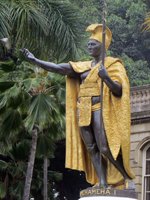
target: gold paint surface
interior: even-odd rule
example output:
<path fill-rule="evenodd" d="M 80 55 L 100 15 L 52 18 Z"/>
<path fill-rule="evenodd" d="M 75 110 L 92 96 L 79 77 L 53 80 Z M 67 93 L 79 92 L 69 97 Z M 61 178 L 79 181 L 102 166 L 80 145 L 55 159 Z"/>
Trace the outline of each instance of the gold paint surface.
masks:
<path fill-rule="evenodd" d="M 122 97 L 120 98 L 114 96 L 110 91 L 108 87 L 104 83 L 103 102 L 103 120 L 109 147 L 114 159 L 116 159 L 121 149 L 124 167 L 128 175 L 132 178 L 134 177 L 131 171 L 129 162 L 130 148 L 130 90 L 128 78 L 122 62 L 118 59 L 116 59 L 108 56 L 105 60 L 105 66 L 108 73 L 112 80 L 119 82 L 122 86 Z M 80 132 L 77 117 L 77 100 L 80 94 L 80 99 L 82 99 L 79 106 L 81 111 L 79 117 L 83 119 L 80 121 L 84 124 L 90 124 L 91 114 L 92 110 L 91 101 L 91 96 L 92 92 L 86 97 L 82 94 L 82 90 L 86 91 L 85 86 L 79 84 L 79 80 L 67 77 L 66 80 L 66 167 L 69 168 L 78 170 L 86 172 L 86 180 L 92 184 L 96 184 L 98 181 L 94 168 L 91 162 L 90 157 L 87 152 L 83 143 L 80 136 Z M 79 67 L 79 73 L 92 69 L 91 70 L 84 83 L 88 85 L 97 83 L 96 90 L 98 86 L 100 89 L 100 79 L 98 76 L 98 65 L 91 69 L 91 61 L 86 62 L 81 62 L 77 63 L 69 62 L 73 68 L 77 73 Z M 107 159 L 107 180 L 108 184 L 115 185 L 120 183 L 123 179 L 122 175 L 118 171 Z M 84 117 L 85 109 L 87 116 L 85 120 Z M 82 108 L 85 106 L 86 109 Z M 86 98 L 85 102 L 84 98 Z M 89 88 L 88 91 L 89 94 Z M 85 105 L 86 100 L 86 106 Z"/>

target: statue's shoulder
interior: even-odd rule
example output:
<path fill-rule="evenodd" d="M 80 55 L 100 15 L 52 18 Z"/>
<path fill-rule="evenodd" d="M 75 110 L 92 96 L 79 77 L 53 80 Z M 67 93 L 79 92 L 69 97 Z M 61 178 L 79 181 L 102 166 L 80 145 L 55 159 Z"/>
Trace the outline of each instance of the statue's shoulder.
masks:
<path fill-rule="evenodd" d="M 90 69 L 91 67 L 91 62 L 93 61 L 83 61 L 73 62 L 71 61 L 69 62 L 74 71 L 78 73 L 82 73 Z"/>
<path fill-rule="evenodd" d="M 105 58 L 105 66 L 108 67 L 115 64 L 115 63 L 119 63 L 123 65 L 122 61 L 121 60 L 121 59 L 108 56 L 108 57 Z"/>

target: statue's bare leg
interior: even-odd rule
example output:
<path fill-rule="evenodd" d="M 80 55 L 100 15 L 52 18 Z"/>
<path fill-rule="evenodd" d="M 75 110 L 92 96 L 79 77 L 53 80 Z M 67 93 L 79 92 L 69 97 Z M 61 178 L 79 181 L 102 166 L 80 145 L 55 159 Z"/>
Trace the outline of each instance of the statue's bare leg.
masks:
<path fill-rule="evenodd" d="M 114 160 L 114 159 L 110 151 L 106 137 L 105 132 L 103 127 L 102 132 L 101 134 L 100 129 L 100 111 L 98 110 L 99 111 L 92 112 L 92 124 L 94 132 L 97 145 L 100 150 L 100 144 L 101 146 L 101 150 L 102 154 L 106 156 L 115 167 L 119 170 L 122 175 L 123 175 L 124 179 L 126 179 L 130 178 L 126 172 L 124 168 L 122 158 L 120 154 L 117 159 L 118 160 Z"/>
<path fill-rule="evenodd" d="M 103 170 L 101 173 L 100 168 L 100 157 L 99 150 L 97 146 L 95 138 L 93 132 L 93 128 L 92 130 L 91 126 L 87 126 L 85 127 L 80 127 L 81 136 L 83 140 L 87 150 L 89 153 L 94 167 L 97 175 L 99 179 L 101 186 L 107 187 L 106 186 L 106 173 L 105 171 L 106 167 L 104 168 L 103 166 L 102 170 Z"/>

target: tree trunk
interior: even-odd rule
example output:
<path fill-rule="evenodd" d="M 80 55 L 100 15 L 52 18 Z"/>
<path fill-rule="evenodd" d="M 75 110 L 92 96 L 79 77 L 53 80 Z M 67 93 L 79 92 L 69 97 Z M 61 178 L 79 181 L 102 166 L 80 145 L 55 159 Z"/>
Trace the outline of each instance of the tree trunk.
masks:
<path fill-rule="evenodd" d="M 32 130 L 32 141 L 30 155 L 29 159 L 28 164 L 26 175 L 26 177 L 24 189 L 23 200 L 29 200 L 30 192 L 32 178 L 34 165 L 35 159 L 35 155 L 36 151 L 37 143 L 38 132 L 36 128 Z"/>
<path fill-rule="evenodd" d="M 43 192 L 44 200 L 48 200 L 48 160 L 46 156 L 44 159 L 44 164 L 43 169 L 44 169 L 43 184 L 44 187 Z"/>

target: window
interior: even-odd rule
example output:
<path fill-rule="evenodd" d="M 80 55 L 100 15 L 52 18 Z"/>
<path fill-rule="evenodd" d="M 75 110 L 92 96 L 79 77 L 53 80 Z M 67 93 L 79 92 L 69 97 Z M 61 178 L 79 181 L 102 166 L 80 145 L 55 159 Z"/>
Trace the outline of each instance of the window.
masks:
<path fill-rule="evenodd" d="M 148 145 L 144 148 L 143 155 L 143 200 L 150 200 L 150 144 Z"/>

